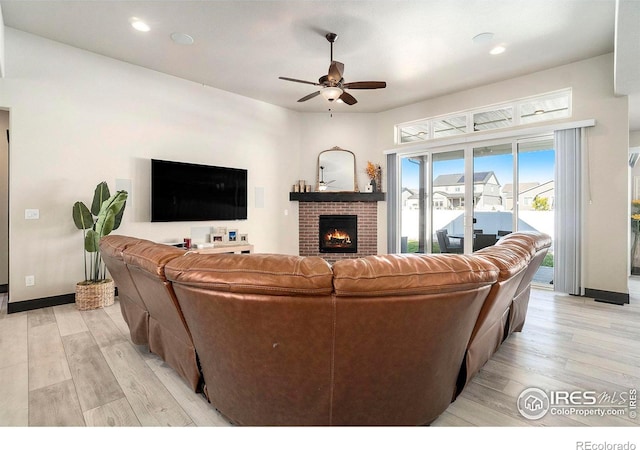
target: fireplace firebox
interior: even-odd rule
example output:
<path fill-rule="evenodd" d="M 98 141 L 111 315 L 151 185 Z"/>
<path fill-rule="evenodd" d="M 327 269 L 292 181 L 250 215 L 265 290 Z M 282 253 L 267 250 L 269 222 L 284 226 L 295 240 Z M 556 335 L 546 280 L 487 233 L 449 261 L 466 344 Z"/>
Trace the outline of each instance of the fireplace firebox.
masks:
<path fill-rule="evenodd" d="M 357 215 L 319 215 L 319 251 L 322 253 L 357 253 Z"/>

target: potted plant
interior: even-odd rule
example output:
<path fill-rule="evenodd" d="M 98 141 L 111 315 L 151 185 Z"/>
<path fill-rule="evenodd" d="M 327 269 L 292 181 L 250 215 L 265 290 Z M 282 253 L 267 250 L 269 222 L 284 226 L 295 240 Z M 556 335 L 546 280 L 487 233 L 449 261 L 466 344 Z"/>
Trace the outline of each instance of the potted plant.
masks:
<path fill-rule="evenodd" d="M 99 246 L 100 239 L 119 227 L 122 220 L 128 193 L 122 190 L 110 195 L 107 183 L 103 181 L 96 186 L 90 210 L 82 201 L 75 202 L 73 206 L 73 219 L 77 228 L 83 231 L 85 279 L 76 284 L 76 304 L 79 310 L 95 309 L 114 304 L 114 285 L 113 280 L 107 278 L 105 266 L 101 258 Z"/>
<path fill-rule="evenodd" d="M 372 188 L 372 192 L 382 192 L 381 171 L 381 166 L 371 163 L 373 162 L 368 161 L 367 166 L 365 170 L 370 180 L 370 184 Z"/>

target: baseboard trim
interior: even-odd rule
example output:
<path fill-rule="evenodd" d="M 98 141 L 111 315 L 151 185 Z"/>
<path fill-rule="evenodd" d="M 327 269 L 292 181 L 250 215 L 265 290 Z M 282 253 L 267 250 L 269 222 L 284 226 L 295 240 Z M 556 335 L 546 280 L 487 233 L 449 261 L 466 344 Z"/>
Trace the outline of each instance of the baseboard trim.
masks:
<path fill-rule="evenodd" d="M 585 288 L 585 296 L 589 297 L 594 298 L 595 301 L 600 302 L 612 304 L 619 305 L 629 304 L 630 300 L 629 294 L 607 291 Z"/>
<path fill-rule="evenodd" d="M 9 302 L 7 306 L 7 312 L 10 313 L 22 312 L 36 309 L 67 304 L 75 302 L 75 293 L 66 294 L 55 296 L 16 302 Z"/>
<path fill-rule="evenodd" d="M 8 291 L 8 284 L 4 284 L 0 285 L 0 293 L 7 293 Z"/>

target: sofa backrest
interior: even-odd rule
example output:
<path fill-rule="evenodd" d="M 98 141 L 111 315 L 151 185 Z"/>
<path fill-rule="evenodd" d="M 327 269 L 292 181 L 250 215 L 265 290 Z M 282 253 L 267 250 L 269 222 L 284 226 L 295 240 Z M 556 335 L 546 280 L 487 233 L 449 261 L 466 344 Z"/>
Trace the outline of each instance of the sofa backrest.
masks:
<path fill-rule="evenodd" d="M 165 276 L 165 265 L 172 260 L 184 256 L 185 251 L 172 246 L 145 241 L 128 248 L 123 252 L 123 258 L 129 269 L 133 280 L 149 312 L 149 350 L 158 355 L 181 375 L 195 391 L 198 387 L 201 377 L 191 336 L 185 322 L 172 286 Z"/>
<path fill-rule="evenodd" d="M 143 241 L 137 238 L 119 235 L 109 235 L 102 238 L 99 245 L 102 258 L 118 290 L 119 302 L 123 317 L 129 328 L 132 342 L 138 345 L 148 345 L 148 310 L 136 288 L 123 258 L 123 250 Z"/>
<path fill-rule="evenodd" d="M 260 254 L 234 254 L 211 255 L 189 254 L 168 262 L 165 275 L 172 282 L 185 318 L 193 337 L 206 383 L 206 394 L 213 405 L 234 423 L 250 425 L 330 425 L 331 371 L 333 324 L 332 272 L 329 265 L 321 258 Z"/>
<path fill-rule="evenodd" d="M 550 236 L 543 233 L 525 231 L 508 235 L 501 239 L 497 245 L 499 247 L 504 245 L 517 246 L 523 249 L 531 252 L 531 259 L 515 293 L 513 302 L 510 311 L 509 323 L 507 332 L 507 336 L 517 331 L 521 331 L 525 321 L 530 293 L 531 283 L 536 273 L 540 267 L 552 244 L 552 240 Z"/>
<path fill-rule="evenodd" d="M 490 288 L 498 279 L 498 270 L 489 262 L 471 255 L 405 255 L 372 256 L 356 259 L 338 261 L 333 265 L 335 294 L 335 343 L 332 423 L 347 425 L 401 425 L 430 423 L 450 404 L 456 391 L 456 381 L 473 327 Z"/>
<path fill-rule="evenodd" d="M 462 368 L 458 388 L 458 394 L 463 388 L 497 350 L 505 336 L 505 329 L 508 320 L 510 307 L 517 289 L 529 263 L 531 255 L 528 251 L 516 246 L 504 245 L 500 247 L 493 245 L 474 252 L 474 256 L 487 261 L 499 269 L 498 279 L 492 286 L 487 298 L 480 312 L 469 341 L 465 363 Z"/>

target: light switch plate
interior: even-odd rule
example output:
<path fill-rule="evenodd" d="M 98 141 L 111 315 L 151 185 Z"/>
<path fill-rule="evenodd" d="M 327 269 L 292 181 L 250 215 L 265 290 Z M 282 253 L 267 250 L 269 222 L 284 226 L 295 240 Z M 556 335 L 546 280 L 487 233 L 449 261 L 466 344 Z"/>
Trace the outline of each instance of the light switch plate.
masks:
<path fill-rule="evenodd" d="M 28 220 L 35 220 L 39 219 L 39 209 L 25 209 L 25 219 Z"/>

